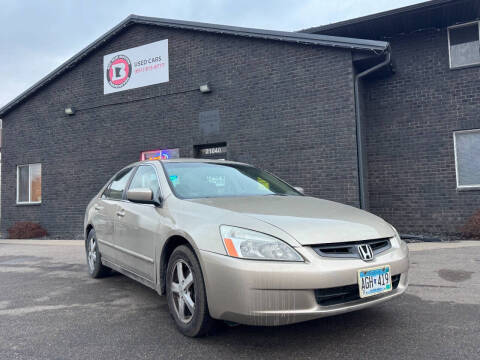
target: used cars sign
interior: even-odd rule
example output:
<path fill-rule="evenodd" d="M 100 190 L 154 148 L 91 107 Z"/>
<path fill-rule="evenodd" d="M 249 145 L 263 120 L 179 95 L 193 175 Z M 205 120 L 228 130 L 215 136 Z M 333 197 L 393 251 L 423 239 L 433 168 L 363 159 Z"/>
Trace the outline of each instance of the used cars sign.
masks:
<path fill-rule="evenodd" d="M 168 47 L 168 39 L 160 41 L 106 55 L 103 60 L 104 74 L 104 94 L 112 93 L 165 82 L 169 82 Z"/>

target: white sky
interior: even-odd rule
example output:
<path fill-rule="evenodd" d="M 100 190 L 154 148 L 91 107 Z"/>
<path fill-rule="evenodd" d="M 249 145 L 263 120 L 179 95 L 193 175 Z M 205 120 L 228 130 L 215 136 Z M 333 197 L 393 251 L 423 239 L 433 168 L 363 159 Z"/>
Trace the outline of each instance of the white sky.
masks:
<path fill-rule="evenodd" d="M 4 105 L 90 43 L 121 21 L 130 14 L 258 28 L 289 31 L 298 30 L 362 16 L 422 2 L 417 0 L 248 0 L 73 0 L 0 0 L 0 48 L 2 81 L 0 87 L 0 107 Z"/>

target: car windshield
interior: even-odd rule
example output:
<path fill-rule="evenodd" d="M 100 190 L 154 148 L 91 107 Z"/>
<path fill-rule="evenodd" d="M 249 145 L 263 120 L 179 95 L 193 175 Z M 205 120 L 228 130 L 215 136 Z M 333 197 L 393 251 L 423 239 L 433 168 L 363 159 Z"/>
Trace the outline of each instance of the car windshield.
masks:
<path fill-rule="evenodd" d="M 274 176 L 266 172 L 251 166 L 227 163 L 223 164 L 219 163 L 204 163 L 184 162 L 186 163 L 166 162 L 164 165 L 173 190 L 177 196 L 184 199 L 218 197 L 251 196 L 265 196 L 269 195 L 292 196 L 300 196 L 303 195 L 290 186 Z"/>

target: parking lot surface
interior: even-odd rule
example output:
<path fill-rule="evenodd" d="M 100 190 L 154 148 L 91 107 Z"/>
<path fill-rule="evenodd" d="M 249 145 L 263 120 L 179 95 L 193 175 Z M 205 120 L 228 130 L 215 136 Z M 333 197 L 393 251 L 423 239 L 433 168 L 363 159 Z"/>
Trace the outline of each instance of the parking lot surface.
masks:
<path fill-rule="evenodd" d="M 118 273 L 100 280 L 89 278 L 85 265 L 83 241 L 16 241 L 0 240 L 0 359 L 223 359 L 480 359 L 480 242 L 438 243 L 411 243 L 411 262 L 410 285 L 406 294 L 391 301 L 365 310 L 288 326 L 272 328 L 240 326 L 226 328 L 213 336 L 197 339 L 186 338 L 177 332 L 168 312 L 166 300 L 155 292 Z"/>

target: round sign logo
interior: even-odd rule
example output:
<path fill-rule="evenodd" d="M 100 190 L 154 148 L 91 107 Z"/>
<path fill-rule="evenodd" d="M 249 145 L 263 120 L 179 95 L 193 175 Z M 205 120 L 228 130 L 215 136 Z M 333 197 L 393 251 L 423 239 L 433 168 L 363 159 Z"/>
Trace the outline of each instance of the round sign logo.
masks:
<path fill-rule="evenodd" d="M 132 66 L 130 60 L 127 56 L 123 55 L 115 55 L 109 63 L 106 70 L 106 75 L 108 83 L 114 88 L 121 88 L 127 84 L 131 76 L 132 70 Z"/>

